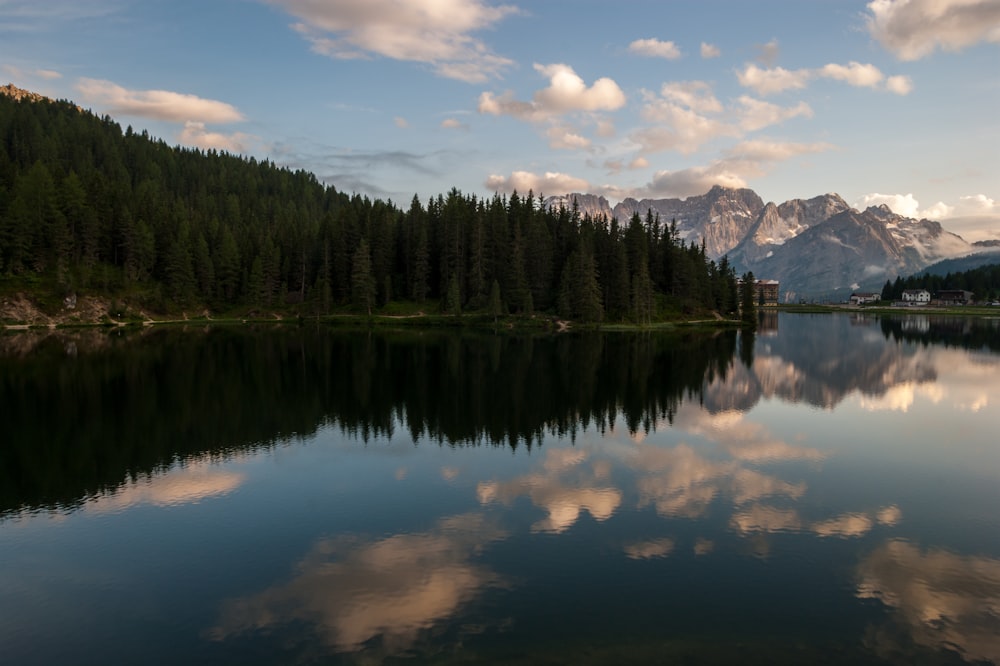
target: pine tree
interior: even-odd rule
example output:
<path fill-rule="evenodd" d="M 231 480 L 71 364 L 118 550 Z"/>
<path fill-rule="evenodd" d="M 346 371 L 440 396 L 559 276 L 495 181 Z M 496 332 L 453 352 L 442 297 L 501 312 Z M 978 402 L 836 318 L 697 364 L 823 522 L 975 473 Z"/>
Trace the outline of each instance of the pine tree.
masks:
<path fill-rule="evenodd" d="M 353 304 L 370 316 L 375 301 L 376 291 L 375 279 L 372 273 L 370 250 L 366 240 L 362 239 L 353 256 L 351 278 Z"/>

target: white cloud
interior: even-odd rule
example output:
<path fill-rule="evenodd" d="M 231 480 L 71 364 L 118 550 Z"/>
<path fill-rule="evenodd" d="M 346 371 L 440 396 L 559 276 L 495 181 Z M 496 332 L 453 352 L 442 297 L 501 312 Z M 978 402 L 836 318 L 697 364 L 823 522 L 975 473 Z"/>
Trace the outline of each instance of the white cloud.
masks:
<path fill-rule="evenodd" d="M 46 80 L 52 80 L 62 78 L 62 74 L 56 71 L 47 69 L 24 70 L 14 65 L 6 64 L 0 68 L 14 80 L 29 78 L 38 78 Z"/>
<path fill-rule="evenodd" d="M 926 208 L 921 208 L 919 202 L 912 193 L 902 194 L 891 194 L 871 193 L 862 196 L 856 203 L 855 207 L 862 210 L 870 206 L 887 205 L 893 212 L 907 217 L 937 220 L 945 219 L 971 211 L 962 205 L 958 206 L 952 206 L 940 201 Z M 989 212 L 989 208 L 982 208 L 975 212 Z M 962 197 L 963 203 L 968 197 Z M 977 195 L 989 201 L 982 195 Z"/>
<path fill-rule="evenodd" d="M 779 67 L 771 69 L 763 69 L 752 63 L 746 65 L 745 69 L 737 74 L 740 85 L 753 89 L 760 95 L 767 95 L 782 92 L 786 90 L 801 89 L 805 88 L 807 83 L 811 76 L 809 69 L 789 70 Z"/>
<path fill-rule="evenodd" d="M 232 105 L 219 101 L 201 98 L 194 95 L 158 90 L 131 91 L 109 81 L 84 78 L 79 80 L 76 87 L 83 97 L 84 101 L 98 105 L 103 110 L 113 114 L 136 116 L 174 122 L 222 123 L 241 121 L 245 118 L 241 112 Z"/>
<path fill-rule="evenodd" d="M 811 107 L 803 101 L 792 107 L 783 107 L 744 95 L 739 97 L 737 101 L 741 108 L 738 112 L 740 127 L 746 131 L 755 131 L 771 125 L 779 124 L 789 119 L 801 116 L 802 117 L 810 118 L 814 115 Z"/>
<path fill-rule="evenodd" d="M 178 139 L 181 144 L 192 146 L 205 150 L 212 149 L 238 154 L 245 154 L 249 152 L 248 148 L 250 143 L 255 140 L 253 136 L 239 132 L 228 134 L 208 131 L 204 123 L 190 121 L 185 123 L 184 128 L 179 134 Z"/>
<path fill-rule="evenodd" d="M 441 122 L 440 127 L 444 129 L 468 129 L 468 125 L 465 124 L 458 120 L 454 118 L 446 118 Z"/>
<path fill-rule="evenodd" d="M 834 148 L 833 144 L 823 143 L 806 143 L 778 142 L 763 140 L 751 140 L 742 142 L 727 151 L 728 156 L 743 161 L 758 162 L 773 162 L 787 160 L 802 155 L 828 151 Z"/>
<path fill-rule="evenodd" d="M 557 149 L 561 149 L 580 150 L 587 149 L 592 145 L 590 140 L 576 133 L 570 128 L 562 126 L 552 126 L 546 132 L 550 147 Z"/>
<path fill-rule="evenodd" d="M 974 214 L 993 213 L 1000 214 L 1000 202 L 988 197 L 983 194 L 960 196 L 960 214 Z"/>
<path fill-rule="evenodd" d="M 830 63 L 816 69 L 787 70 L 780 67 L 765 69 L 751 63 L 746 65 L 743 71 L 736 73 L 741 85 L 754 90 L 761 95 L 766 95 L 805 88 L 812 78 L 826 78 L 844 82 L 852 86 L 879 89 L 885 80 L 884 89 L 899 95 L 907 95 L 912 89 L 912 80 L 905 76 L 893 76 L 888 78 L 874 65 L 851 61 L 846 65 Z"/>
<path fill-rule="evenodd" d="M 884 77 L 881 71 L 873 65 L 851 61 L 848 65 L 828 64 L 818 70 L 818 74 L 823 77 L 843 81 L 853 86 L 875 88 L 880 84 Z"/>
<path fill-rule="evenodd" d="M 314 52 L 340 59 L 363 58 L 375 55 L 403 61 L 413 61 L 430 65 L 439 76 L 470 82 L 484 82 L 513 64 L 511 60 L 494 54 L 483 42 L 472 36 L 475 32 L 489 28 L 520 10 L 510 5 L 490 5 L 480 0 L 438 0 L 431 2 L 420 0 L 339 0 L 335 2 L 319 2 L 315 0 L 267 0 L 300 20 L 293 27 L 311 43 Z"/>
<path fill-rule="evenodd" d="M 610 119 L 602 118 L 598 118 L 596 121 L 596 134 L 603 138 L 609 138 L 615 136 L 616 132 L 615 124 Z"/>
<path fill-rule="evenodd" d="M 532 191 L 536 194 L 549 194 L 575 192 L 586 192 L 592 189 L 588 181 L 557 172 L 547 172 L 543 175 L 525 171 L 513 171 L 509 177 L 498 175 L 490 175 L 485 182 L 487 189 L 491 191 L 508 193 L 515 191 L 523 194 Z"/>
<path fill-rule="evenodd" d="M 680 58 L 682 54 L 678 46 L 672 41 L 661 41 L 655 38 L 649 39 L 641 39 L 633 41 L 629 46 L 629 51 L 636 54 L 651 57 L 657 57 L 672 60 Z"/>
<path fill-rule="evenodd" d="M 563 64 L 542 65 L 536 64 L 534 69 L 550 79 L 550 86 L 537 92 L 534 97 L 536 103 L 542 108 L 551 112 L 588 111 L 602 111 L 615 110 L 624 106 L 626 98 L 619 86 L 611 78 L 599 78 L 588 88 L 582 78 L 578 76 L 572 68 Z"/>
<path fill-rule="evenodd" d="M 720 49 L 715 45 L 710 43 L 702 42 L 700 48 L 701 57 L 707 59 L 719 57 L 721 53 Z"/>
<path fill-rule="evenodd" d="M 649 196 L 666 197 L 684 197 L 703 194 L 716 185 L 733 188 L 739 188 L 746 187 L 747 183 L 741 176 L 731 171 L 725 163 L 719 162 L 706 167 L 698 166 L 676 171 L 661 170 L 655 173 L 651 182 L 646 185 L 644 190 Z"/>
<path fill-rule="evenodd" d="M 629 168 L 634 170 L 639 169 L 647 168 L 649 165 L 649 161 L 645 157 L 639 156 L 632 160 L 629 164 Z"/>
<path fill-rule="evenodd" d="M 683 81 L 664 84 L 661 89 L 661 94 L 664 99 L 687 107 L 694 111 L 701 113 L 716 113 L 722 111 L 722 105 L 715 96 L 712 90 L 711 85 L 703 81 Z"/>
<path fill-rule="evenodd" d="M 394 118 L 394 123 L 399 129 L 404 129 L 409 127 L 409 122 L 404 118 L 398 116 Z"/>
<path fill-rule="evenodd" d="M 918 216 L 919 202 L 913 197 L 912 193 L 904 194 L 892 194 L 870 193 L 862 196 L 854 205 L 856 209 L 863 210 L 871 206 L 877 206 L 885 204 L 895 213 L 909 217 L 914 217 Z"/>
<path fill-rule="evenodd" d="M 913 88 L 912 80 L 907 76 L 897 75 L 895 76 L 890 76 L 886 82 L 886 89 L 891 92 L 896 94 L 905 96 L 911 92 Z"/>
<path fill-rule="evenodd" d="M 870 35 L 898 58 L 905 61 L 917 60 L 929 55 L 939 48 L 946 51 L 958 51 L 980 42 L 1000 43 L 1000 3 L 996 0 L 874 0 L 868 3 L 867 25 Z"/>
<path fill-rule="evenodd" d="M 578 111 L 614 111 L 624 106 L 626 98 L 619 86 L 610 78 L 599 78 L 589 88 L 569 65 L 559 64 L 546 65 L 534 64 L 535 70 L 549 78 L 549 86 L 535 93 L 531 102 L 515 100 L 509 92 L 497 97 L 491 92 L 483 92 L 479 97 L 478 109 L 480 113 L 494 115 L 507 115 L 530 122 L 540 122 L 561 114 Z"/>
<path fill-rule="evenodd" d="M 646 101 L 641 110 L 642 119 L 654 125 L 636 130 L 630 135 L 630 139 L 640 145 L 642 153 L 652 153 L 673 150 L 686 154 L 696 152 L 703 144 L 716 138 L 737 136 L 740 132 L 735 126 L 704 114 L 719 112 L 722 107 L 707 84 L 695 81 L 663 85 L 660 97 L 648 92 L 644 93 Z"/>

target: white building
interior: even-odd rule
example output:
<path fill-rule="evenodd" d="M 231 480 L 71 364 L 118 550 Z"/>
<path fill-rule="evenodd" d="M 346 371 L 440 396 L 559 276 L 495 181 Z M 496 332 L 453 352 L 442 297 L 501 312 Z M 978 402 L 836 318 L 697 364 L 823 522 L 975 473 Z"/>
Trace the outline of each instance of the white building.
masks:
<path fill-rule="evenodd" d="M 925 305 L 930 303 L 931 295 L 929 291 L 922 289 L 909 289 L 903 291 L 902 296 L 903 302 L 909 305 Z"/>

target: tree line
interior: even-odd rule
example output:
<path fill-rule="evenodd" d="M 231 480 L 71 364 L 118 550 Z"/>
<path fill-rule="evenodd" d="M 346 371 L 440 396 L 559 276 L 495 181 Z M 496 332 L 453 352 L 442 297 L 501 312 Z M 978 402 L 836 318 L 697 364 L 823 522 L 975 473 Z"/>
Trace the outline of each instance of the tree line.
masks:
<path fill-rule="evenodd" d="M 651 213 L 624 221 L 580 214 L 577 207 L 550 209 L 532 192 L 482 198 L 452 190 L 423 202 L 414 196 L 408 207 L 338 191 L 305 171 L 282 168 L 269 161 L 218 152 L 177 147 L 85 111 L 66 101 L 19 101 L 0 95 L 0 277 L 48 279 L 66 293 L 85 292 L 124 296 L 158 312 L 205 306 L 213 309 L 291 307 L 312 315 L 348 308 L 369 314 L 399 300 L 440 307 L 444 312 L 478 311 L 498 315 L 542 312 L 582 321 L 629 321 L 641 323 L 672 316 L 713 311 L 732 317 L 739 309 L 738 279 L 726 256 L 716 262 L 706 257 L 704 247 L 681 240 L 676 228 Z"/>
<path fill-rule="evenodd" d="M 881 292 L 881 299 L 885 301 L 900 301 L 904 290 L 924 289 L 933 295 L 943 290 L 963 290 L 972 292 L 976 301 L 994 301 L 1000 298 L 1000 263 L 975 268 L 962 272 L 950 272 L 945 275 L 939 275 L 924 273 L 903 278 L 898 276 L 895 281 L 887 280 Z"/>

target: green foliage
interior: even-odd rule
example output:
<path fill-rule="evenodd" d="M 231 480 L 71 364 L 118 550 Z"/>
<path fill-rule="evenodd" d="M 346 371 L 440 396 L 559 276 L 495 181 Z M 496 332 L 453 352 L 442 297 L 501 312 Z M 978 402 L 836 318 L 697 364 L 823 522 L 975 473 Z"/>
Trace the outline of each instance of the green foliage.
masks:
<path fill-rule="evenodd" d="M 582 216 L 578 210 L 547 210 L 533 193 L 481 200 L 453 189 L 422 204 L 416 196 L 404 212 L 389 202 L 347 195 L 321 183 L 311 174 L 225 153 L 171 147 L 145 133 L 125 132 L 109 117 L 99 118 L 64 102 L 18 102 L 0 95 L 0 277 L 39 275 L 67 288 L 107 293 L 124 289 L 149 296 L 153 305 L 174 310 L 208 306 L 223 311 L 239 306 L 266 308 L 300 304 L 304 312 L 321 314 L 348 307 L 391 309 L 398 298 L 442 306 L 449 312 L 557 313 L 584 321 L 631 321 L 644 324 L 664 315 L 717 311 L 731 317 L 736 312 L 736 278 L 725 259 L 717 266 L 706 259 L 703 248 L 680 241 L 675 224 L 663 225 L 655 215 L 635 216 L 624 229 L 617 220 Z"/>
<path fill-rule="evenodd" d="M 975 299 L 979 301 L 992 301 L 1000 297 L 1000 263 L 973 268 L 963 272 L 938 275 L 925 273 L 904 278 L 898 276 L 894 282 L 887 281 L 882 290 L 881 297 L 884 301 L 900 301 L 904 290 L 925 289 L 933 295 L 942 290 L 963 290 L 973 292 Z"/>

